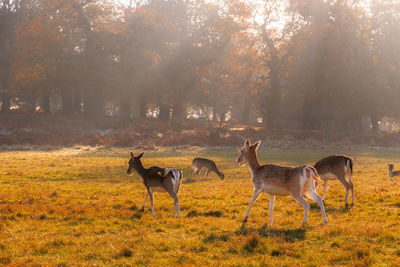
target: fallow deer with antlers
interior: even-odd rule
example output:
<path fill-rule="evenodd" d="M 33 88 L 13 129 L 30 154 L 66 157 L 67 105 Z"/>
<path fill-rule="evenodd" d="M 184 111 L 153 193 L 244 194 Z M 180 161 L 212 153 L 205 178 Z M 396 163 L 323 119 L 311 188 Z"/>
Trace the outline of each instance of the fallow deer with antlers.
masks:
<path fill-rule="evenodd" d="M 320 179 L 316 170 L 310 166 L 286 167 L 270 164 L 260 166 L 257 156 L 257 150 L 261 141 L 251 144 L 247 138 L 237 160 L 237 162 L 241 165 L 247 164 L 252 175 L 254 190 L 250 203 L 244 218 L 244 222 L 246 222 L 251 208 L 254 202 L 263 191 L 269 195 L 270 224 L 273 225 L 273 208 L 276 195 L 277 196 L 284 196 L 291 195 L 297 202 L 303 206 L 304 210 L 303 224 L 306 224 L 310 207 L 310 205 L 303 196 L 303 195 L 316 201 L 320 207 L 323 219 L 323 223 L 326 224 L 327 222 L 324 205 L 322 199 L 315 191 L 314 180 L 318 180 Z"/>
<path fill-rule="evenodd" d="M 151 206 L 152 212 L 152 216 L 154 216 L 154 199 L 153 192 L 168 192 L 170 196 L 174 199 L 174 217 L 177 213 L 178 218 L 180 218 L 180 214 L 178 194 L 179 189 L 182 178 L 182 172 L 174 167 L 169 167 L 164 169 L 159 167 L 154 166 L 147 169 L 142 166 L 141 159 L 144 153 L 142 153 L 136 157 L 135 157 L 131 151 L 131 158 L 129 161 L 129 167 L 127 173 L 131 175 L 134 169 L 143 180 L 143 184 L 144 184 L 147 190 L 147 194 L 145 198 L 144 202 L 142 206 L 143 211 L 148 196 L 150 196 Z"/>

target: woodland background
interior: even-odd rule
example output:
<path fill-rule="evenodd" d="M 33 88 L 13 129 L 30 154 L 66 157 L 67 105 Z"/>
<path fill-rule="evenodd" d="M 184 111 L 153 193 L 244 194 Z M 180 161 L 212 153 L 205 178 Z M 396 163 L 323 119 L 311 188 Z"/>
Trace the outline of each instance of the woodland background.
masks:
<path fill-rule="evenodd" d="M 1 103 L 0 126 L 0 144 L 48 144 L 52 145 L 93 144 L 130 145 L 137 144 L 173 145 L 180 144 L 240 144 L 244 137 L 302 139 L 312 138 L 329 142 L 348 140 L 348 142 L 391 145 L 399 142 L 400 92 L 400 2 L 393 0 L 286 0 L 245 1 L 241 0 L 209 1 L 201 0 L 143 0 L 129 1 L 89 0 L 0 0 L 0 89 Z"/>

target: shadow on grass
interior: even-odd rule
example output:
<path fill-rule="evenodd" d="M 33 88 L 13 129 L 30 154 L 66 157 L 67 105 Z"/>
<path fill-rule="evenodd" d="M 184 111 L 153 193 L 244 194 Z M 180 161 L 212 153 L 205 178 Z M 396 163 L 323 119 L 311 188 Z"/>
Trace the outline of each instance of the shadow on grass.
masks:
<path fill-rule="evenodd" d="M 133 211 L 133 216 L 132 214 L 131 219 L 139 219 L 137 220 L 141 219 L 141 217 L 144 212 L 145 211 L 141 209 L 137 209 L 136 206 L 132 206 L 128 209 L 132 211 Z"/>
<path fill-rule="evenodd" d="M 223 216 L 223 213 L 220 211 L 214 211 L 202 212 L 198 212 L 195 210 L 191 210 L 186 216 L 187 218 L 191 218 L 199 216 L 210 217 L 216 217 L 218 218 Z"/>
<path fill-rule="evenodd" d="M 181 183 L 184 184 L 189 184 L 198 182 L 197 179 L 188 178 L 186 179 Z"/>
<path fill-rule="evenodd" d="M 347 206 L 333 207 L 325 207 L 326 214 L 327 213 L 346 213 L 348 212 L 352 209 L 353 205 L 345 205 Z"/>
<path fill-rule="evenodd" d="M 268 229 L 266 224 L 259 228 L 258 229 L 254 228 L 246 228 L 245 224 L 242 224 L 239 228 L 235 233 L 237 235 L 242 235 L 246 236 L 251 233 L 256 232 L 257 232 L 260 237 L 281 237 L 287 242 L 293 243 L 294 242 L 304 240 L 305 238 L 306 229 L 304 228 L 290 229 Z"/>
<path fill-rule="evenodd" d="M 188 184 L 200 182 L 209 182 L 213 180 L 215 179 L 209 178 L 203 178 L 205 177 L 201 178 L 201 177 L 198 179 L 194 177 L 190 177 L 192 178 L 187 178 L 181 183 L 184 184 Z M 219 178 L 215 178 L 218 179 L 219 181 Z"/>

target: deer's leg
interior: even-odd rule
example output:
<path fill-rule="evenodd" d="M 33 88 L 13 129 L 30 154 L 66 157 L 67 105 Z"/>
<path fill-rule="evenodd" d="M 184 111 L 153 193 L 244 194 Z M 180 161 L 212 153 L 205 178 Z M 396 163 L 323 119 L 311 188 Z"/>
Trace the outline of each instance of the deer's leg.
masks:
<path fill-rule="evenodd" d="M 352 176 L 351 172 L 348 171 L 345 175 L 347 175 L 347 179 L 346 180 L 348 184 L 352 194 L 352 205 L 354 205 L 354 195 L 353 184 L 351 178 L 351 174 Z"/>
<path fill-rule="evenodd" d="M 290 193 L 295 200 L 301 205 L 303 206 L 304 210 L 303 224 L 304 226 L 307 222 L 308 215 L 310 207 L 310 204 L 304 198 L 301 193 L 291 193 L 290 191 Z"/>
<path fill-rule="evenodd" d="M 247 222 L 247 220 L 251 207 L 253 204 L 253 203 L 258 197 L 262 191 L 262 190 L 257 188 L 257 190 L 255 187 L 253 194 L 253 195 L 250 202 L 249 206 L 247 210 L 244 218 L 244 222 Z"/>
<path fill-rule="evenodd" d="M 345 174 L 338 176 L 338 179 L 346 189 L 345 202 L 346 207 L 348 204 L 348 200 L 349 192 L 351 187 L 345 178 Z"/>
<path fill-rule="evenodd" d="M 314 200 L 319 206 L 320 207 L 323 219 L 323 223 L 326 224 L 327 222 L 325 211 L 325 208 L 323 203 L 323 199 L 318 195 L 314 189 L 310 188 L 308 192 L 306 192 L 306 196 L 309 198 Z"/>
<path fill-rule="evenodd" d="M 178 197 L 176 197 L 176 201 L 174 198 L 174 202 L 176 202 L 177 217 L 180 218 L 180 214 L 179 201 Z"/>
<path fill-rule="evenodd" d="M 208 169 L 206 169 L 205 178 L 207 178 L 209 174 L 210 170 Z"/>
<path fill-rule="evenodd" d="M 352 205 L 354 205 L 354 201 L 355 203 L 354 198 L 353 184 L 351 180 L 350 180 L 349 184 L 352 195 Z M 350 175 L 349 178 L 351 179 Z"/>
<path fill-rule="evenodd" d="M 199 172 L 198 168 L 197 167 L 193 167 L 193 169 L 192 176 Z"/>
<path fill-rule="evenodd" d="M 152 212 L 152 216 L 154 216 L 154 197 L 153 193 L 149 187 L 148 188 L 148 195 L 150 196 L 151 206 Z"/>
<path fill-rule="evenodd" d="M 270 195 L 269 199 L 269 203 L 270 219 L 270 224 L 272 227 L 273 223 L 273 211 L 275 199 L 275 196 Z"/>
<path fill-rule="evenodd" d="M 144 211 L 145 205 L 147 198 L 149 195 L 149 194 L 147 191 L 144 202 L 141 209 L 143 210 L 141 211 Z"/>
<path fill-rule="evenodd" d="M 328 180 L 325 180 L 324 183 L 323 193 L 322 200 L 326 199 L 325 198 L 326 193 L 328 186 Z"/>
<path fill-rule="evenodd" d="M 179 200 L 177 195 L 173 190 L 169 190 L 168 192 L 170 196 L 174 199 L 174 217 L 176 216 L 176 212 L 179 219 L 180 217 Z"/>

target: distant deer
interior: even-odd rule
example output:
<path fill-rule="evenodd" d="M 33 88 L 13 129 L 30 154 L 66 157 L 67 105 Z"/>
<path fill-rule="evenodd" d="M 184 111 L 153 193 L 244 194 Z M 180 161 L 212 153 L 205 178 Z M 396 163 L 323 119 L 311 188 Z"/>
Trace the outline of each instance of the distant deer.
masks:
<path fill-rule="evenodd" d="M 270 224 L 273 225 L 273 210 L 275 198 L 277 196 L 284 196 L 291 195 L 297 202 L 303 206 L 304 210 L 303 224 L 306 224 L 310 207 L 310 205 L 303 196 L 303 195 L 316 201 L 320 207 L 323 219 L 323 223 L 326 224 L 327 222 L 324 205 L 320 196 L 316 193 L 314 185 L 314 180 L 320 180 L 318 174 L 314 168 L 310 166 L 286 167 L 270 164 L 261 166 L 258 160 L 256 152 L 260 144 L 260 140 L 252 145 L 248 139 L 244 142 L 244 146 L 241 150 L 237 162 L 241 165 L 247 164 L 252 175 L 253 180 L 254 190 L 250 203 L 244 218 L 244 222 L 246 222 L 253 203 L 257 199 L 261 192 L 269 193 Z"/>
<path fill-rule="evenodd" d="M 154 201 L 153 192 L 168 192 L 170 196 L 174 199 L 174 218 L 177 212 L 178 219 L 180 217 L 180 213 L 178 195 L 177 197 L 182 177 L 182 172 L 174 167 L 170 167 L 165 169 L 154 166 L 148 169 L 144 168 L 141 162 L 141 159 L 144 153 L 142 153 L 136 157 L 135 157 L 131 151 L 131 158 L 129 161 L 129 167 L 127 172 L 130 176 L 134 169 L 143 180 L 143 183 L 147 189 L 147 193 L 144 202 L 142 206 L 142 210 L 144 210 L 145 204 L 148 196 L 150 196 L 151 206 L 152 212 L 152 216 L 154 216 Z"/>
<path fill-rule="evenodd" d="M 341 182 L 346 189 L 345 205 L 349 205 L 348 204 L 349 189 L 352 193 L 352 203 L 354 206 L 354 197 L 353 184 L 351 178 L 353 171 L 353 161 L 350 157 L 341 155 L 334 155 L 323 158 L 316 163 L 315 163 L 314 167 L 318 172 L 321 178 L 324 182 L 324 186 L 322 199 L 325 199 L 326 192 L 328 185 L 328 181 L 337 179 Z M 318 183 L 315 185 L 318 186 Z"/>
<path fill-rule="evenodd" d="M 214 161 L 208 159 L 202 158 L 196 158 L 192 160 L 193 170 L 192 176 L 193 175 L 197 172 L 197 176 L 199 179 L 199 175 L 202 168 L 206 169 L 205 177 L 207 178 L 209 174 L 209 172 L 215 172 L 220 178 L 222 181 L 224 178 L 224 174 L 218 170 L 218 169 Z"/>
<path fill-rule="evenodd" d="M 389 171 L 388 175 L 391 179 L 393 176 L 398 176 L 400 175 L 400 171 L 393 171 L 394 167 L 394 164 L 387 164 Z"/>

